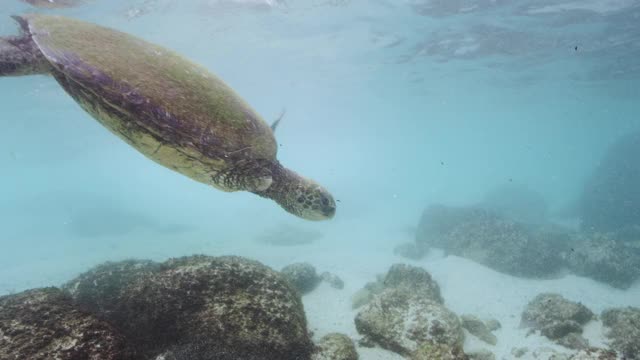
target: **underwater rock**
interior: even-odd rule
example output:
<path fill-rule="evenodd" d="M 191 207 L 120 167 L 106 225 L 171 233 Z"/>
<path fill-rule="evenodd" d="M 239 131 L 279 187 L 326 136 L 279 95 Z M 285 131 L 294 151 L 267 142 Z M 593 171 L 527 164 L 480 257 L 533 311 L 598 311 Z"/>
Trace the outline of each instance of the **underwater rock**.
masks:
<path fill-rule="evenodd" d="M 485 321 L 485 323 L 486 327 L 491 331 L 495 331 L 501 328 L 502 326 L 500 322 L 496 319 L 489 319 Z"/>
<path fill-rule="evenodd" d="M 413 292 L 420 292 L 422 296 L 438 303 L 443 304 L 444 302 L 440 292 L 440 288 L 436 281 L 432 279 L 431 275 L 427 271 L 420 267 L 403 264 L 392 264 L 383 281 L 384 287 L 388 289 L 391 288 L 405 288 Z"/>
<path fill-rule="evenodd" d="M 579 211 L 583 229 L 587 231 L 604 232 L 616 231 L 629 226 L 640 226 L 640 186 L 640 163 L 637 158 L 637 154 L 640 154 L 640 131 L 621 138 L 611 145 L 584 186 L 579 204 Z"/>
<path fill-rule="evenodd" d="M 461 224 L 469 222 L 483 222 L 488 221 L 497 217 L 496 215 L 486 210 L 478 208 L 453 207 L 438 204 L 427 207 L 423 212 L 416 232 L 416 243 L 425 248 L 433 247 L 445 249 L 447 248 L 446 236 Z"/>
<path fill-rule="evenodd" d="M 576 332 L 572 332 L 556 340 L 556 343 L 570 349 L 577 350 L 585 349 L 589 348 L 589 341 Z"/>
<path fill-rule="evenodd" d="M 539 348 L 534 349 L 531 353 L 531 357 L 534 359 L 545 360 L 569 360 L 570 355 L 564 352 L 560 352 L 553 348 L 544 346 Z"/>
<path fill-rule="evenodd" d="M 592 349 L 588 349 L 582 350 L 570 356 L 568 360 L 617 360 L 618 358 L 616 352 L 610 350 L 596 349 L 590 348 Z M 629 358 L 626 360 L 631 360 L 634 358 Z"/>
<path fill-rule="evenodd" d="M 117 262 L 107 262 L 96 266 L 67 283 L 62 286 L 62 289 L 70 295 L 76 303 L 80 304 L 84 310 L 88 311 L 94 314 L 99 314 L 112 313 L 120 300 L 126 297 L 129 286 L 140 278 L 148 278 L 152 276 L 163 269 L 162 264 L 147 260 L 132 260 L 134 259 Z M 126 321 L 126 319 L 120 319 L 117 321 Z"/>
<path fill-rule="evenodd" d="M 313 291 L 322 279 L 317 274 L 315 267 L 308 263 L 295 263 L 284 267 L 280 272 L 302 295 Z"/>
<path fill-rule="evenodd" d="M 463 345 L 464 334 L 458 317 L 439 302 L 428 298 L 423 291 L 415 291 L 407 287 L 389 288 L 378 295 L 358 313 L 355 319 L 355 324 L 358 332 L 382 347 L 404 356 L 408 356 L 419 349 L 421 345 L 430 343 L 448 345 L 455 347 Z"/>
<path fill-rule="evenodd" d="M 320 276 L 321 280 L 326 282 L 332 287 L 340 290 L 344 288 L 344 282 L 341 278 L 336 275 L 329 272 L 323 272 Z"/>
<path fill-rule="evenodd" d="M 68 283 L 65 287 L 81 307 L 95 311 L 98 316 L 112 322 L 147 358 L 170 351 L 176 359 L 206 359 L 229 360 L 241 359 L 264 360 L 275 359 L 290 360 L 307 359 L 314 348 L 309 336 L 302 303 L 296 291 L 280 274 L 257 262 L 239 257 L 190 256 L 172 259 L 160 264 L 146 264 L 139 267 L 112 263 L 114 280 L 108 278 L 108 271 L 91 271 Z M 91 283 L 96 287 L 106 286 L 115 292 L 110 296 L 108 290 L 91 290 Z M 133 269 L 134 273 L 130 275 L 122 275 L 117 269 Z M 100 301 L 93 294 L 106 294 Z"/>
<path fill-rule="evenodd" d="M 424 257 L 428 251 L 421 246 L 415 243 L 404 243 L 399 245 L 394 248 L 394 254 L 412 260 L 418 260 Z"/>
<path fill-rule="evenodd" d="M 627 307 L 625 308 L 617 308 L 605 310 L 601 315 L 601 319 L 605 327 L 607 327 L 606 336 L 609 339 L 611 348 L 619 352 L 628 359 L 640 359 L 640 308 L 634 307 Z"/>
<path fill-rule="evenodd" d="M 427 208 L 423 213 L 416 239 L 417 243 L 426 248 L 435 247 L 444 249 L 447 253 L 467 258 L 501 272 L 517 276 L 540 278 L 546 278 L 557 274 L 565 265 L 562 256 L 568 249 L 573 234 L 558 228 L 534 227 L 515 222 L 483 209 L 473 208 L 457 208 L 438 205 Z"/>
<path fill-rule="evenodd" d="M 353 342 L 348 336 L 336 333 L 333 333 L 326 335 L 321 339 L 317 345 L 316 352 L 312 355 L 311 360 L 358 360 L 359 357 Z"/>
<path fill-rule="evenodd" d="M 381 277 L 376 281 L 372 282 L 368 282 L 363 288 L 354 293 L 351 299 L 352 301 L 352 309 L 356 309 L 361 307 L 369 303 L 377 294 L 381 293 L 384 289 L 383 278 Z"/>
<path fill-rule="evenodd" d="M 640 279 L 640 236 L 636 242 L 627 241 L 620 239 L 625 235 L 618 233 L 610 233 L 606 234 L 595 233 L 591 234 L 581 234 L 572 246 L 566 257 L 569 269 L 577 275 L 588 277 L 615 287 L 625 289 L 630 287 L 636 280 Z"/>
<path fill-rule="evenodd" d="M 617 360 L 619 359 L 614 351 L 592 348 L 581 350 L 576 353 L 570 354 L 560 353 L 552 349 L 546 349 L 546 353 L 540 355 L 542 356 L 538 356 L 534 353 L 535 357 L 539 359 L 558 360 Z M 626 357 L 621 360 L 627 360 Z M 627 359 L 632 360 L 634 359 Z"/>
<path fill-rule="evenodd" d="M 469 359 L 474 360 L 495 360 L 496 358 L 495 354 L 488 350 L 484 349 L 481 349 L 476 351 L 468 353 Z"/>
<path fill-rule="evenodd" d="M 478 206 L 488 210 L 498 215 L 512 220 L 518 222 L 528 224 L 541 224 L 547 222 L 548 205 L 544 197 L 539 193 L 522 184 L 508 183 L 499 186 L 493 189 L 486 194 L 483 200 Z"/>
<path fill-rule="evenodd" d="M 11 295 L 0 297 L 0 359 L 59 360 L 93 359 L 110 360 L 133 360 L 138 358 L 123 336 L 109 324 L 75 307 L 70 297 L 57 288 L 42 288 Z"/>
<path fill-rule="evenodd" d="M 521 326 L 539 330 L 542 335 L 563 345 L 582 344 L 588 346 L 587 339 L 578 339 L 582 331 L 582 326 L 594 318 L 594 314 L 582 304 L 570 301 L 557 294 L 549 293 L 544 293 L 535 297 L 526 307 L 521 318 Z"/>
<path fill-rule="evenodd" d="M 479 339 L 489 344 L 493 345 L 497 345 L 497 338 L 491 331 L 483 321 L 473 315 L 462 315 L 460 318 L 462 323 L 462 327 L 468 331 Z"/>
<path fill-rule="evenodd" d="M 470 359 L 463 351 L 461 346 L 452 346 L 444 344 L 436 344 L 429 342 L 423 344 L 413 353 L 409 356 L 409 360 L 466 360 Z"/>
<path fill-rule="evenodd" d="M 519 358 L 525 355 L 529 350 L 527 347 L 523 347 L 521 348 L 513 348 L 511 349 L 511 353 L 515 358 Z"/>
<path fill-rule="evenodd" d="M 439 286 L 427 271 L 419 267 L 402 264 L 395 264 L 391 266 L 386 275 L 377 277 L 376 281 L 367 283 L 364 287 L 355 293 L 352 297 L 352 308 L 355 309 L 367 304 L 386 289 L 403 288 L 413 292 L 421 292 L 423 296 L 436 302 L 442 304 L 443 300 L 441 295 Z"/>

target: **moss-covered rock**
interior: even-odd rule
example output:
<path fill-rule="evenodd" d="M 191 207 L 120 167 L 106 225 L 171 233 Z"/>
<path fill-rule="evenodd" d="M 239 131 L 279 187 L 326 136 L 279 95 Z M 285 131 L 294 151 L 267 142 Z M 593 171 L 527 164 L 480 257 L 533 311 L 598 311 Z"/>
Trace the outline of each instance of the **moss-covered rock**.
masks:
<path fill-rule="evenodd" d="M 593 319 L 594 315 L 591 311 L 582 304 L 570 301 L 557 294 L 549 293 L 544 293 L 535 297 L 526 307 L 521 318 L 521 326 L 531 328 L 539 331 L 544 336 L 565 346 L 572 346 L 572 344 L 579 344 L 577 348 L 583 348 L 588 346 L 588 342 L 580 336 L 584 324 Z"/>
<path fill-rule="evenodd" d="M 364 287 L 353 294 L 351 298 L 352 302 L 352 309 L 356 309 L 361 307 L 369 303 L 376 295 L 381 293 L 385 289 L 384 282 L 384 277 L 378 274 L 376 281 L 367 282 Z"/>
<path fill-rule="evenodd" d="M 315 289 L 316 287 L 322 279 L 318 275 L 314 266 L 308 263 L 295 263 L 284 267 L 281 271 L 281 274 L 302 294 L 308 293 Z"/>
<path fill-rule="evenodd" d="M 618 308 L 605 310 L 601 315 L 602 322 L 607 328 L 606 335 L 610 341 L 610 345 L 613 349 L 618 351 L 628 359 L 640 359 L 640 308 L 634 307 L 628 307 L 626 308 Z"/>
<path fill-rule="evenodd" d="M 425 270 L 419 267 L 403 264 L 395 264 L 391 266 L 384 279 L 383 284 L 385 288 L 405 288 L 415 292 L 419 292 L 425 297 L 441 304 L 444 302 L 440 292 L 440 288 L 436 281 L 432 279 L 431 275 Z"/>
<path fill-rule="evenodd" d="M 501 328 L 502 326 L 500 322 L 496 319 L 487 319 L 485 322 L 485 326 L 491 331 L 495 331 Z"/>
<path fill-rule="evenodd" d="M 427 343 L 449 345 L 454 347 L 463 345 L 464 334 L 458 317 L 440 303 L 424 296 L 422 292 L 416 292 L 406 288 L 390 288 L 378 295 L 358 313 L 355 319 L 356 329 L 363 335 L 382 347 L 406 356 L 418 350 L 422 345 Z"/>
<path fill-rule="evenodd" d="M 134 360 L 138 358 L 123 336 L 109 324 L 75 307 L 70 298 L 57 288 L 45 288 L 30 290 L 17 294 L 0 297 L 0 359 L 61 360 L 93 359 L 110 360 Z"/>
<path fill-rule="evenodd" d="M 462 327 L 481 340 L 489 344 L 493 345 L 497 345 L 497 338 L 491 331 L 484 322 L 475 316 L 471 315 L 462 315 L 461 317 Z"/>
<path fill-rule="evenodd" d="M 416 237 L 416 242 L 421 246 L 427 248 L 433 247 L 440 248 L 451 254 L 467 258 L 501 272 L 517 276 L 540 278 L 550 277 L 562 270 L 565 264 L 562 254 L 566 253 L 573 235 L 564 229 L 532 226 L 517 222 L 480 208 L 460 208 L 437 205 L 427 208 L 423 214 Z"/>
<path fill-rule="evenodd" d="M 134 259 L 116 262 L 108 262 L 98 265 L 67 283 L 63 286 L 63 290 L 73 297 L 74 301 L 90 312 L 96 314 L 109 314 L 113 312 L 115 306 L 119 303 L 120 299 L 127 296 L 126 293 L 131 284 L 141 278 L 151 277 L 164 267 L 159 263 L 147 260 L 135 260 Z"/>
<path fill-rule="evenodd" d="M 364 287 L 355 293 L 352 297 L 352 308 L 356 309 L 367 304 L 386 289 L 406 289 L 412 292 L 419 292 L 425 297 L 441 304 L 443 303 L 443 299 L 441 295 L 439 286 L 427 271 L 419 267 L 403 264 L 393 264 L 384 276 L 379 275 L 375 281 L 367 283 Z"/>
<path fill-rule="evenodd" d="M 468 360 L 469 358 L 463 351 L 460 346 L 454 346 L 443 344 L 437 344 L 428 342 L 423 344 L 414 352 L 409 356 L 409 360 Z"/>
<path fill-rule="evenodd" d="M 547 348 L 545 353 L 539 354 L 534 353 L 534 355 L 537 359 L 560 360 L 618 360 L 620 359 L 614 351 L 594 348 L 584 349 L 572 354 L 560 353 L 552 349 Z M 622 360 L 635 360 L 632 358 L 628 359 L 623 357 Z"/>
<path fill-rule="evenodd" d="M 320 340 L 312 357 L 312 360 L 358 360 L 359 357 L 353 342 L 348 336 L 336 333 L 333 333 L 326 335 Z"/>
<path fill-rule="evenodd" d="M 145 263 L 141 266 L 133 266 L 129 263 L 113 263 L 89 272 L 66 284 L 65 288 L 82 307 L 109 321 L 122 331 L 128 338 L 146 357 L 155 356 L 170 350 L 177 359 L 208 359 L 229 360 L 242 359 L 261 360 L 276 359 L 291 360 L 308 359 L 313 349 L 306 326 L 306 319 L 300 298 L 296 291 L 280 274 L 257 262 L 237 257 L 191 256 L 173 259 L 160 264 Z"/>
<path fill-rule="evenodd" d="M 515 347 L 511 349 L 511 355 L 515 358 L 520 358 L 522 357 L 529 352 L 529 349 L 527 347 L 515 348 Z"/>
<path fill-rule="evenodd" d="M 587 339 L 586 339 L 577 332 L 571 332 L 566 335 L 556 340 L 556 343 L 565 347 L 576 350 L 585 349 L 589 349 L 589 343 Z"/>
<path fill-rule="evenodd" d="M 569 360 L 618 360 L 619 358 L 615 352 L 610 350 L 599 349 L 595 349 L 587 349 L 579 351 L 569 357 Z M 629 358 L 627 359 L 631 360 L 634 358 Z"/>
<path fill-rule="evenodd" d="M 336 289 L 341 290 L 344 288 L 344 281 L 338 276 L 332 273 L 324 271 L 320 276 L 321 280 L 329 284 L 332 288 Z"/>
<path fill-rule="evenodd" d="M 468 354 L 470 360 L 495 360 L 496 358 L 495 354 L 492 352 L 488 350 L 484 349 L 480 349 L 469 353 Z"/>
<path fill-rule="evenodd" d="M 640 279 L 640 234 L 637 234 L 637 241 L 628 241 L 629 234 L 615 233 L 584 233 L 578 237 L 567 254 L 567 263 L 570 270 L 578 275 L 588 277 L 615 287 L 625 289 L 630 287 L 636 280 Z"/>

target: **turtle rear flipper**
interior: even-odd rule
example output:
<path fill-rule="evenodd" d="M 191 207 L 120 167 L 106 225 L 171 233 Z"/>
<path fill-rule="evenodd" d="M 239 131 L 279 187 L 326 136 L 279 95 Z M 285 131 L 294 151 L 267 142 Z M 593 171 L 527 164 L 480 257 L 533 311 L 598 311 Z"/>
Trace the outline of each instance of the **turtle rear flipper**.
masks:
<path fill-rule="evenodd" d="M 21 26 L 23 31 L 23 35 L 18 37 L 0 37 L 0 76 L 17 76 L 41 74 L 48 73 L 48 62 L 33 41 L 31 36 L 28 32 L 27 23 L 20 17 L 13 17 Z"/>

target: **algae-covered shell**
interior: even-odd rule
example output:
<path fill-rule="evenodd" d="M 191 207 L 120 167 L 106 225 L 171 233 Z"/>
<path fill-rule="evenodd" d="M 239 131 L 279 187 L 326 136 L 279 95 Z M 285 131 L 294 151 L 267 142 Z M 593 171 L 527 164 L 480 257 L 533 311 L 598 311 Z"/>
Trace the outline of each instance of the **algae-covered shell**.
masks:
<path fill-rule="evenodd" d="M 54 77 L 80 105 L 114 133 L 153 160 L 202 182 L 211 183 L 211 172 L 239 166 L 242 162 L 254 160 L 275 161 L 277 147 L 272 131 L 268 124 L 225 83 L 206 69 L 169 50 L 122 32 L 85 22 L 58 16 L 27 15 L 18 19 L 30 34 L 38 48 L 50 63 Z"/>

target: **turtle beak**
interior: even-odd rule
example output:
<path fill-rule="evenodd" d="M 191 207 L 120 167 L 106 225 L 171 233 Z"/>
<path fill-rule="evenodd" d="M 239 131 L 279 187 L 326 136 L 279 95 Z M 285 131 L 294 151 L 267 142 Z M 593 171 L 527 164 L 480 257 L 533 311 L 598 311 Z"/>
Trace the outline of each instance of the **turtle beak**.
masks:
<path fill-rule="evenodd" d="M 330 219 L 334 217 L 336 210 L 336 204 L 333 198 L 330 195 L 325 197 L 321 200 L 323 206 L 322 207 L 322 212 L 326 219 Z"/>
<path fill-rule="evenodd" d="M 324 208 L 323 211 L 323 213 L 327 219 L 330 219 L 334 217 L 336 209 L 335 205 L 331 206 L 329 206 Z"/>

